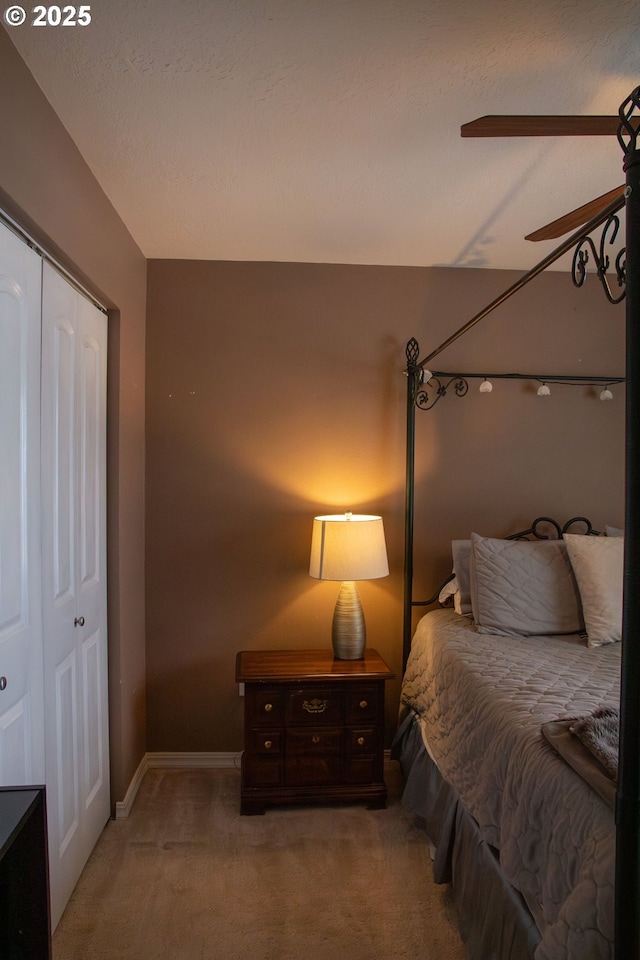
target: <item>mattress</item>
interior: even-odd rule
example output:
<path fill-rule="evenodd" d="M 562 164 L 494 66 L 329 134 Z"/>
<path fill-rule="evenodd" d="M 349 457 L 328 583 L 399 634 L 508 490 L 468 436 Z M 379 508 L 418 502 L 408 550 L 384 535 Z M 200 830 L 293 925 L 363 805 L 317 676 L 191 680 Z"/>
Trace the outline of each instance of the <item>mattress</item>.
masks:
<path fill-rule="evenodd" d="M 417 715 L 427 751 L 477 823 L 483 839 L 497 851 L 503 873 L 528 904 L 542 933 L 535 960 L 608 960 L 612 957 L 615 838 L 613 810 L 554 750 L 540 733 L 543 723 L 587 715 L 600 707 L 617 705 L 619 700 L 620 644 L 589 648 L 579 635 L 510 637 L 478 633 L 473 621 L 450 610 L 436 610 L 424 616 L 417 626 L 403 682 L 400 710 Z"/>

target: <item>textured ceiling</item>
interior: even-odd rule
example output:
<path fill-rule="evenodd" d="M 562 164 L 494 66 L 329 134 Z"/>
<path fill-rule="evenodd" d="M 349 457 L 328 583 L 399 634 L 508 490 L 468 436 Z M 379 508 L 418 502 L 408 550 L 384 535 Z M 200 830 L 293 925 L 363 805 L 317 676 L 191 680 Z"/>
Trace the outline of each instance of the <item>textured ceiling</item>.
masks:
<path fill-rule="evenodd" d="M 529 268 L 553 248 L 555 242 L 524 242 L 524 234 L 623 182 L 621 151 L 615 137 L 461 140 L 459 125 L 487 113 L 614 113 L 640 80 L 640 20 L 637 0 L 337 0 L 94 0 L 88 27 L 6 27 L 9 35 L 146 257 Z"/>

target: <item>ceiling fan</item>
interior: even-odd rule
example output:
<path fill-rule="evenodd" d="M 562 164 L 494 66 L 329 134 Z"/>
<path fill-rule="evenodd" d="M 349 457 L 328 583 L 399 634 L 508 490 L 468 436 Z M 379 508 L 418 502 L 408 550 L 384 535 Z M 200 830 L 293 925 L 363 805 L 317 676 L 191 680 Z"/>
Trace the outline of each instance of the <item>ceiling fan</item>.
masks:
<path fill-rule="evenodd" d="M 620 120 L 618 116 L 593 115 L 589 116 L 499 115 L 486 115 L 461 126 L 461 137 L 599 136 L 617 135 Z M 529 234 L 524 238 L 531 241 L 538 241 L 558 238 L 586 223 L 615 200 L 623 197 L 625 186 L 621 185 Z"/>

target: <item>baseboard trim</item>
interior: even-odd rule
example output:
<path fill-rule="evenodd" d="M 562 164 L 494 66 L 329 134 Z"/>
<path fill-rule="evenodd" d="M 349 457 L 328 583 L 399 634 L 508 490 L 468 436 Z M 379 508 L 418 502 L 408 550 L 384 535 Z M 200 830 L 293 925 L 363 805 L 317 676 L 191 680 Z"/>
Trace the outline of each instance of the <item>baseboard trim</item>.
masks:
<path fill-rule="evenodd" d="M 143 757 L 131 781 L 123 801 L 115 802 L 115 820 L 127 819 L 134 804 L 137 793 L 146 773 L 149 769 L 206 768 L 240 768 L 241 752 L 148 752 Z M 385 764 L 391 761 L 390 750 L 384 750 L 384 757 Z"/>
<path fill-rule="evenodd" d="M 241 752 L 155 752 L 146 754 L 149 768 L 240 768 Z"/>
<path fill-rule="evenodd" d="M 145 753 L 129 785 L 123 801 L 117 801 L 115 804 L 115 819 L 120 820 L 127 819 L 132 808 L 139 788 L 148 769 L 148 755 Z"/>
<path fill-rule="evenodd" d="M 149 769 L 192 768 L 240 768 L 241 753 L 237 752 L 148 752 L 143 757 L 131 781 L 123 801 L 115 802 L 115 820 L 127 819 L 131 811 L 144 776 Z"/>

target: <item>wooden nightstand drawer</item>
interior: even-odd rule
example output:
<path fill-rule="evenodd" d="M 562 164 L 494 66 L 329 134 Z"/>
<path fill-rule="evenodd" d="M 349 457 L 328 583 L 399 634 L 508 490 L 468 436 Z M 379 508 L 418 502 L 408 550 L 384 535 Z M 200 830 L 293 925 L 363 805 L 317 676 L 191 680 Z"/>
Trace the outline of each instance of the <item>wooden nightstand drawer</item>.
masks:
<path fill-rule="evenodd" d="M 351 729 L 347 731 L 347 749 L 350 754 L 357 755 L 373 754 L 377 748 L 378 738 L 374 729 Z"/>
<path fill-rule="evenodd" d="M 281 731 L 267 731 L 257 730 L 253 732 L 253 752 L 263 754 L 275 755 L 281 753 L 282 743 L 282 736 Z"/>
<path fill-rule="evenodd" d="M 381 775 L 376 768 L 378 766 L 374 757 L 366 758 L 353 758 L 347 762 L 345 773 L 345 782 L 355 784 L 359 784 L 375 782 Z"/>
<path fill-rule="evenodd" d="M 285 782 L 287 786 L 311 786 L 341 783 L 343 774 L 341 757 L 339 755 L 329 756 L 288 756 L 285 761 Z"/>
<path fill-rule="evenodd" d="M 251 687 L 246 693 L 246 702 L 251 714 L 251 724 L 256 725 L 263 725 L 273 727 L 278 725 L 282 722 L 284 713 L 284 694 L 282 689 L 267 687 Z"/>
<path fill-rule="evenodd" d="M 383 692 L 383 686 L 374 684 L 361 685 L 350 685 L 346 699 L 346 723 L 350 724 L 378 719 L 381 701 L 380 696 Z"/>
<path fill-rule="evenodd" d="M 288 730 L 286 734 L 286 752 L 288 756 L 295 756 L 331 755 L 340 756 L 342 741 L 342 729 L 318 729 L 307 730 Z"/>
<path fill-rule="evenodd" d="M 262 755 L 245 755 L 243 757 L 243 779 L 257 787 L 266 788 L 281 785 L 284 781 L 284 765 L 282 757 L 269 757 Z"/>
<path fill-rule="evenodd" d="M 305 724 L 314 725 L 322 724 L 333 725 L 341 723 L 343 714 L 342 697 L 340 689 L 335 687 L 322 687 L 311 686 L 300 689 L 295 689 L 289 693 L 287 708 L 287 723 L 294 726 Z"/>

